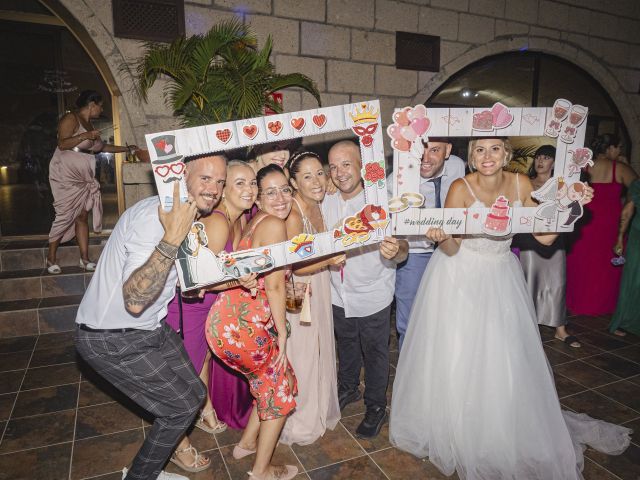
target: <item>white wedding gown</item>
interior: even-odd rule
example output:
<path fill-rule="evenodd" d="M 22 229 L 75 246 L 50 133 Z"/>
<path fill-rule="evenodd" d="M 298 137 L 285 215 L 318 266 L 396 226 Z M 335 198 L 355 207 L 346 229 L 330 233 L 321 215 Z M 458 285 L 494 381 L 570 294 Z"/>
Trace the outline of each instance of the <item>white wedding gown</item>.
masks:
<path fill-rule="evenodd" d="M 591 418 L 586 415 L 561 411 L 551 371 L 542 347 L 532 300 L 527 291 L 520 263 L 510 250 L 511 238 L 472 237 L 462 240 L 459 252 L 451 257 L 439 250 L 433 254 L 416 295 L 394 382 L 390 424 L 390 439 L 393 445 L 418 457 L 426 457 L 448 476 L 457 471 L 460 479 L 524 479 L 557 480 L 580 479 L 583 465 L 582 445 L 587 444 L 605 453 L 619 454 L 629 445 L 631 430 Z"/>

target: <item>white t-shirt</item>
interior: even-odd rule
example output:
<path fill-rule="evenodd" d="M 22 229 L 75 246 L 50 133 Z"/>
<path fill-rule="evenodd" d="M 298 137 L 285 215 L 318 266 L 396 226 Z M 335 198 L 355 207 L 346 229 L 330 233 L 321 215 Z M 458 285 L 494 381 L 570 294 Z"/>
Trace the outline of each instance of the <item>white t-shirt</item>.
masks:
<path fill-rule="evenodd" d="M 158 218 L 159 199 L 156 195 L 139 202 L 124 212 L 112 232 L 99 259 L 96 270 L 79 307 L 76 319 L 76 323 L 99 329 L 133 328 L 145 330 L 153 330 L 159 327 L 161 320 L 167 315 L 167 306 L 174 296 L 177 279 L 176 269 L 172 266 L 164 287 L 156 301 L 138 316 L 131 315 L 125 308 L 123 294 L 123 284 L 133 272 L 147 261 L 164 234 L 164 230 Z"/>
<path fill-rule="evenodd" d="M 332 304 L 344 308 L 346 317 L 362 317 L 371 315 L 380 311 L 390 304 L 394 295 L 396 267 L 395 263 L 384 258 L 379 251 L 379 243 L 349 250 L 346 253 L 347 259 L 343 268 L 331 267 L 331 282 Z M 344 200 L 340 192 L 332 195 L 326 195 L 322 203 L 322 211 L 327 228 L 333 229 L 342 219 L 355 213 L 362 209 L 365 204 L 364 191 L 351 199 Z"/>

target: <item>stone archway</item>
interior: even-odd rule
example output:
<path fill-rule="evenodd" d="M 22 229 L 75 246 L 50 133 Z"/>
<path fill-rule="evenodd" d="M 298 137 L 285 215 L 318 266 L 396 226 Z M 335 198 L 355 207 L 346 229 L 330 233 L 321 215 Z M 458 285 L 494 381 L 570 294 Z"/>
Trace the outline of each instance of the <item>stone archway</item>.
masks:
<path fill-rule="evenodd" d="M 470 49 L 440 68 L 440 72 L 427 81 L 413 98 L 411 104 L 423 103 L 454 74 L 466 67 L 486 57 L 498 54 L 519 51 L 525 44 L 528 50 L 554 55 L 574 64 L 586 71 L 596 80 L 609 95 L 620 113 L 636 151 L 640 145 L 640 126 L 637 121 L 640 114 L 634 106 L 634 102 L 624 90 L 617 78 L 600 59 L 578 45 L 569 42 L 540 37 L 518 36 L 514 36 L 507 38 L 501 38 Z M 638 158 L 639 153 L 635 152 L 634 159 Z M 638 168 L 637 161 L 634 166 Z"/>
<path fill-rule="evenodd" d="M 100 0 L 91 1 L 69 0 L 39 0 L 60 19 L 85 49 L 96 65 L 109 89 L 114 100 L 113 111 L 114 118 L 118 116 L 120 131 L 118 136 L 131 142 L 132 140 L 143 146 L 144 133 L 149 120 L 143 107 L 132 93 L 130 78 L 126 73 L 122 73 L 120 69 L 127 59 L 116 42 L 110 30 L 112 21 L 111 8 L 111 2 L 104 2 Z"/>

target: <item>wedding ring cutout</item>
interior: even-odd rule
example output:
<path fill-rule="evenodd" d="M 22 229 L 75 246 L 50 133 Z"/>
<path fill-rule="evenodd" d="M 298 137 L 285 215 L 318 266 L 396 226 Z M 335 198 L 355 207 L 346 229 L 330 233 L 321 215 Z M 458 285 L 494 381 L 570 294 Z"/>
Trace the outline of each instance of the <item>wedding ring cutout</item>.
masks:
<path fill-rule="evenodd" d="M 389 200 L 389 211 L 392 213 L 396 213 L 401 212 L 411 207 L 421 207 L 424 203 L 424 196 L 419 193 L 409 192 L 405 192 L 399 197 L 394 197 Z"/>

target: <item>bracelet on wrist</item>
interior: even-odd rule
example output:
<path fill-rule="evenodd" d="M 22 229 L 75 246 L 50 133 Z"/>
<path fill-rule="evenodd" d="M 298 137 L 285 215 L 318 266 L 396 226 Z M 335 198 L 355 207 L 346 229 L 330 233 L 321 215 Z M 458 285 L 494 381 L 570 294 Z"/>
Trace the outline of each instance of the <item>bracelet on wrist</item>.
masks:
<path fill-rule="evenodd" d="M 156 250 L 163 256 L 174 261 L 177 257 L 178 246 L 173 246 L 164 241 L 160 241 L 155 247 L 155 251 Z"/>

